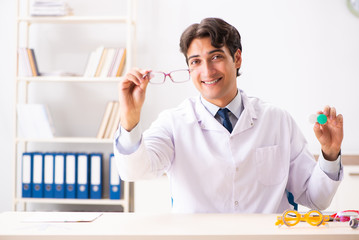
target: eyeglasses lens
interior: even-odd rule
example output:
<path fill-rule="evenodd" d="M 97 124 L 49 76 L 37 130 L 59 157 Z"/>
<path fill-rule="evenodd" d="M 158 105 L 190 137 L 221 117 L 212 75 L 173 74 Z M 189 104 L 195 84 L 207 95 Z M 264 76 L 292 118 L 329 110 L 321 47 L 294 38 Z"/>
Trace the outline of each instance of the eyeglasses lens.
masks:
<path fill-rule="evenodd" d="M 148 75 L 149 79 L 151 80 L 148 80 L 152 83 L 156 84 L 160 84 L 164 82 L 165 76 L 163 73 L 157 72 L 150 72 Z"/>
<path fill-rule="evenodd" d="M 185 82 L 189 80 L 190 80 L 190 75 L 188 70 L 180 70 L 178 71 L 174 71 L 170 73 L 171 77 L 173 81 L 178 83 Z"/>

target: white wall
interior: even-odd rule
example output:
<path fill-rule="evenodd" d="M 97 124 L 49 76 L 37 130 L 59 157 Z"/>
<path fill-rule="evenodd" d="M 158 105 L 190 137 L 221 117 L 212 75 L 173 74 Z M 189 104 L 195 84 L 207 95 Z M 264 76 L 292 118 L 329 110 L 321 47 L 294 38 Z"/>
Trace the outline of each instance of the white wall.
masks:
<path fill-rule="evenodd" d="M 14 88 L 15 64 L 15 56 L 14 51 L 16 51 L 15 46 L 15 6 L 13 1 L 0 0 L 0 30 L 1 34 L 0 41 L 0 115 L 0 151 L 1 155 L 0 160 L 0 212 L 11 209 L 13 178 L 12 170 L 13 144 L 13 124 Z"/>
<path fill-rule="evenodd" d="M 179 38 L 183 30 L 189 25 L 206 17 L 220 17 L 237 27 L 242 36 L 243 53 L 242 76 L 238 79 L 239 87 L 246 91 L 248 95 L 258 96 L 288 110 L 297 122 L 308 140 L 309 146 L 313 153 L 319 153 L 319 146 L 312 131 L 312 126 L 307 123 L 307 116 L 328 104 L 336 106 L 338 111 L 343 113 L 345 121 L 345 139 L 343 145 L 343 154 L 359 154 L 357 138 L 359 131 L 356 122 L 359 116 L 357 104 L 359 97 L 357 93 L 359 76 L 359 19 L 351 14 L 347 8 L 345 0 L 220 0 L 138 0 L 137 61 L 139 67 L 168 71 L 186 67 L 184 58 L 179 51 Z M 89 52 L 101 44 L 109 46 L 121 46 L 124 42 L 121 29 L 101 25 L 94 27 L 64 26 L 33 26 L 32 32 L 42 34 L 30 40 L 30 45 L 36 49 L 40 71 L 51 71 L 60 69 L 81 73 L 84 69 Z M 95 136 L 107 100 L 116 98 L 116 86 L 106 87 L 96 85 L 56 84 L 56 86 L 46 85 L 32 89 L 38 94 L 32 101 L 49 103 L 57 132 L 61 135 Z M 14 88 L 15 38 L 15 1 L 0 0 L 0 29 L 1 33 L 0 56 L 1 79 L 0 98 L 1 123 L 0 140 L 1 151 L 0 186 L 1 192 L 0 211 L 11 210 L 12 152 L 12 132 Z M 151 85 L 148 89 L 147 100 L 143 110 L 143 127 L 147 128 L 150 124 L 163 109 L 175 106 L 189 96 L 198 94 L 190 82 L 179 85 L 168 82 L 163 85 L 157 86 Z M 68 1 L 76 14 L 97 13 L 110 14 L 123 11 L 121 0 L 94 1 L 95 7 L 86 0 Z M 100 5 L 112 6 L 109 10 Z M 96 92 L 100 86 L 102 91 Z"/>

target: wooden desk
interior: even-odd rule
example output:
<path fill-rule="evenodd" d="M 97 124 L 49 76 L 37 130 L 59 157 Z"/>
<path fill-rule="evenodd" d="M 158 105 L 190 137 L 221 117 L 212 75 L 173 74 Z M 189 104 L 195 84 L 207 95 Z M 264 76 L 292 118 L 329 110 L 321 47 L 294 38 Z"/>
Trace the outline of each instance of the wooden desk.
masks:
<path fill-rule="evenodd" d="M 192 215 L 170 214 L 160 214 L 156 215 L 152 214 L 116 213 L 105 213 L 101 216 L 92 222 L 86 223 L 27 223 L 22 221 L 27 217 L 39 213 L 33 212 L 6 212 L 0 214 L 0 239 L 23 239 L 30 240 L 34 239 L 38 240 L 45 239 L 67 239 L 65 240 L 80 239 L 132 239 L 130 240 L 141 239 L 149 240 L 156 239 L 207 239 L 211 240 L 216 239 L 220 240 L 227 239 L 284 239 L 297 240 L 324 239 L 328 240 L 359 239 L 359 230 L 350 228 L 348 223 L 329 223 L 328 227 L 324 226 L 314 227 L 304 222 L 290 228 L 285 226 L 278 228 L 275 224 L 277 215 L 268 215 L 252 214 L 248 215 L 228 214 L 196 214 Z"/>

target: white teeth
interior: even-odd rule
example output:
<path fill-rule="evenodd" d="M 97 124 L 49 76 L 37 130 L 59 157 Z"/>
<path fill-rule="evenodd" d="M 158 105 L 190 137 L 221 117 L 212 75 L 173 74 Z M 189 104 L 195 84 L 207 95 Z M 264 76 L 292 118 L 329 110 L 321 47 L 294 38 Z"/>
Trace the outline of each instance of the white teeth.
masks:
<path fill-rule="evenodd" d="M 219 79 L 216 80 L 208 82 L 204 82 L 202 83 L 209 84 L 213 84 L 219 81 Z"/>

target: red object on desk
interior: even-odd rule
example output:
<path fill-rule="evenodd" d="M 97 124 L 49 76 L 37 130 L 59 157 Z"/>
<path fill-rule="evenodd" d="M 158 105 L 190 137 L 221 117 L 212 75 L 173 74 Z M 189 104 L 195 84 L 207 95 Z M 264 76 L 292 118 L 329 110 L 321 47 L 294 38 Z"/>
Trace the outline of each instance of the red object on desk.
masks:
<path fill-rule="evenodd" d="M 332 215 L 331 214 L 331 218 L 333 219 L 333 221 L 347 222 L 351 220 L 353 218 L 357 218 L 355 219 L 359 220 L 359 211 L 357 210 L 344 210 L 346 211 L 341 211 L 336 213 Z"/>

